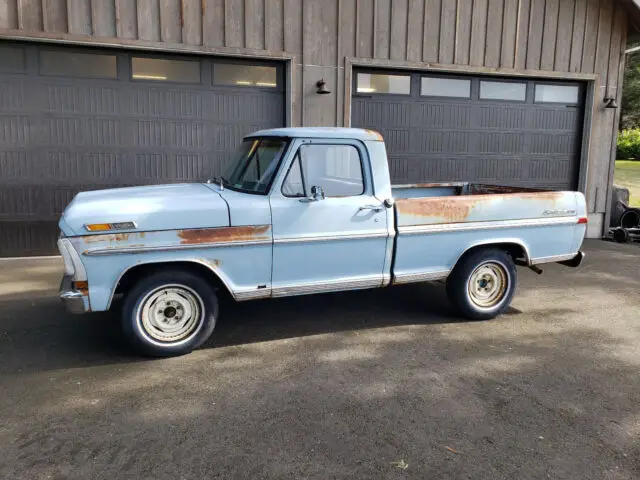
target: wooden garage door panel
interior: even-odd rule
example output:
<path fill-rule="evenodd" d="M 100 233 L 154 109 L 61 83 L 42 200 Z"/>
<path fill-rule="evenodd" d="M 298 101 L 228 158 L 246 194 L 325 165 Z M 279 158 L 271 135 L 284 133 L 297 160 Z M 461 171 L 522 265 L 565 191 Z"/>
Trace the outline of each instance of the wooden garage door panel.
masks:
<path fill-rule="evenodd" d="M 207 58 L 200 59 L 202 84 L 180 84 L 129 79 L 131 54 L 105 52 L 118 58 L 118 76 L 114 79 L 49 76 L 40 74 L 40 46 L 22 46 L 27 61 L 18 70 L 4 71 L 0 65 L 0 256 L 55 254 L 56 225 L 62 210 L 78 191 L 145 184 L 203 181 L 218 174 L 243 135 L 259 129 L 284 126 L 283 71 L 278 65 L 279 88 L 262 88 L 212 85 L 211 70 L 217 62 Z"/>

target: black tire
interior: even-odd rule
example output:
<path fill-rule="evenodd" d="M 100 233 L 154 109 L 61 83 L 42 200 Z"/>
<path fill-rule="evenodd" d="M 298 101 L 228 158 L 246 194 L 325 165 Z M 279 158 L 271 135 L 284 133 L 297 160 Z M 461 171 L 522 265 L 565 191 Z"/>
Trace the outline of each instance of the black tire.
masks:
<path fill-rule="evenodd" d="M 122 326 L 124 335 L 130 344 L 141 354 L 157 357 L 166 357 L 177 356 L 189 353 L 207 340 L 213 332 L 218 314 L 218 301 L 215 289 L 204 278 L 187 271 L 173 269 L 153 274 L 141 280 L 125 295 L 122 314 Z M 182 323 L 180 314 L 184 314 L 186 325 L 172 335 L 166 331 L 173 327 L 170 322 Z M 197 312 L 191 316 L 184 312 Z"/>
<path fill-rule="evenodd" d="M 486 320 L 494 318 L 505 312 L 510 305 L 516 290 L 517 274 L 513 258 L 505 251 L 493 248 L 487 248 L 474 251 L 463 256 L 458 262 L 448 279 L 446 287 L 449 299 L 453 306 L 466 318 L 472 320 Z M 488 292 L 491 292 L 484 305 L 482 296 Z M 496 287 L 495 292 L 491 288 L 495 283 Z M 471 286 L 472 278 L 474 282 Z"/>

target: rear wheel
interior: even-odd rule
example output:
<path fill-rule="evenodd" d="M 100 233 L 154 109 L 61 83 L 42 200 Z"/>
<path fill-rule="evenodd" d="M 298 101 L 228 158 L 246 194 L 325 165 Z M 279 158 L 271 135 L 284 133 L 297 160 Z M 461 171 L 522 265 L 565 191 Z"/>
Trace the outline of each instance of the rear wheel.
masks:
<path fill-rule="evenodd" d="M 210 284 L 200 277 L 190 272 L 179 270 L 172 270 L 157 273 L 143 279 L 134 286 L 126 296 L 123 306 L 122 324 L 124 333 L 128 341 L 141 353 L 152 356 L 165 357 L 181 355 L 190 352 L 206 341 L 213 331 L 218 313 L 218 303 L 215 290 Z"/>
<path fill-rule="evenodd" d="M 503 313 L 509 307 L 516 289 L 517 274 L 513 258 L 507 253 L 498 249 L 481 249 L 466 255 L 460 260 L 447 280 L 447 293 L 451 302 L 466 318 L 474 320 L 484 320 L 493 318 Z"/>

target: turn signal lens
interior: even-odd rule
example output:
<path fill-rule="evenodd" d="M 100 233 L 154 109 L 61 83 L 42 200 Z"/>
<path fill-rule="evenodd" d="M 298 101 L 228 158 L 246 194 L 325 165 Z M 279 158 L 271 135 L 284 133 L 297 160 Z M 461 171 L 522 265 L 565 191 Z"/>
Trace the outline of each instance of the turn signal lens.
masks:
<path fill-rule="evenodd" d="M 88 291 L 88 282 L 86 281 L 74 281 L 73 284 L 74 289 L 79 291 L 84 292 Z"/>
<path fill-rule="evenodd" d="M 588 217 L 581 217 L 580 219 L 579 217 L 577 224 L 588 224 Z"/>
<path fill-rule="evenodd" d="M 97 231 L 120 230 L 128 230 L 137 228 L 135 222 L 118 222 L 114 223 L 94 224 L 88 224 L 84 226 L 89 231 L 93 232 Z"/>
<path fill-rule="evenodd" d="M 87 230 L 92 232 L 99 231 L 106 231 L 111 230 L 111 225 L 109 224 L 89 224 L 85 226 Z"/>

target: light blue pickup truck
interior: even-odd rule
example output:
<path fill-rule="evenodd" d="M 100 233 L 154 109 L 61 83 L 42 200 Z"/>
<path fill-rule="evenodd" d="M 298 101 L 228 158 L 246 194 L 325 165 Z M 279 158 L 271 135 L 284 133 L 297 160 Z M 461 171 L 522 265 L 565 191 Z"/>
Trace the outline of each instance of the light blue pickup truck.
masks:
<path fill-rule="evenodd" d="M 376 131 L 340 128 L 292 128 L 261 131 L 245 137 L 222 176 L 203 183 L 135 187 L 79 193 L 67 207 L 59 223 L 61 234 L 58 244 L 65 266 L 60 295 L 70 312 L 106 311 L 119 305 L 124 333 L 140 353 L 156 356 L 172 356 L 186 353 L 202 344 L 212 333 L 219 313 L 218 295 L 227 294 L 237 301 L 356 289 L 377 288 L 412 282 L 446 280 L 448 296 L 462 316 L 471 319 L 490 319 L 502 313 L 510 304 L 516 288 L 516 263 L 540 271 L 538 265 L 555 261 L 575 268 L 584 258 L 580 250 L 588 221 L 584 196 L 577 192 L 540 191 L 476 184 L 424 184 L 391 186 L 384 140 Z"/>

